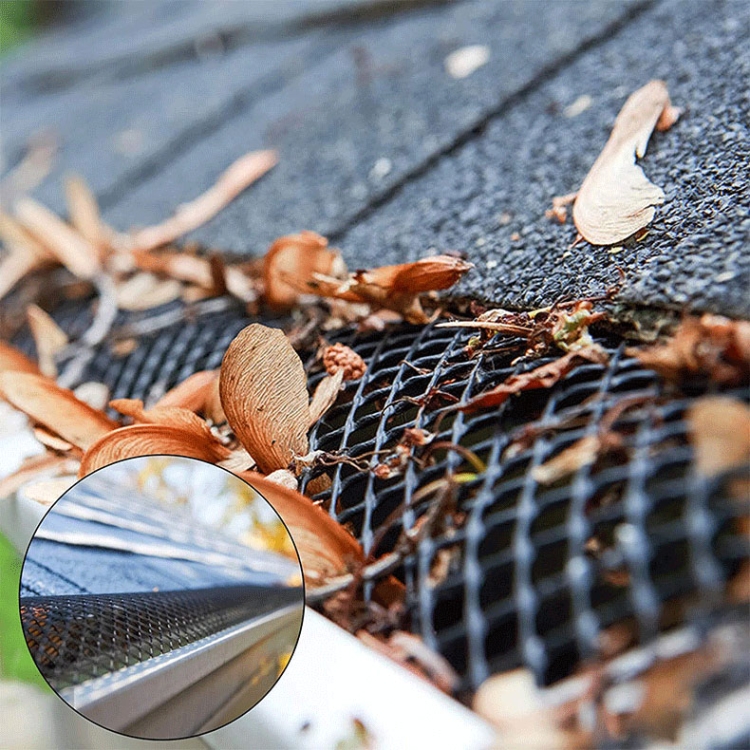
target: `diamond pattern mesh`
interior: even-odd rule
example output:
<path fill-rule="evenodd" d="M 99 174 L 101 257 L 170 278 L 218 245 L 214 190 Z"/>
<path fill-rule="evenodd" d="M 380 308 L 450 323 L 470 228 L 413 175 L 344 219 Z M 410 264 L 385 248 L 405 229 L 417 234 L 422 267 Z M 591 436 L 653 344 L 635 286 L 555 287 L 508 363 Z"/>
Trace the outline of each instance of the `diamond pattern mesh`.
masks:
<path fill-rule="evenodd" d="M 726 579 L 749 554 L 747 541 L 737 530 L 736 518 L 746 511 L 726 493 L 726 481 L 706 482 L 695 475 L 684 412 L 705 389 L 670 391 L 655 374 L 627 356 L 618 341 L 601 341 L 611 354 L 609 365 L 580 365 L 551 389 L 526 392 L 495 409 L 441 416 L 440 410 L 500 383 L 510 375 L 541 363 L 512 364 L 520 351 L 500 336 L 473 359 L 463 351 L 471 333 L 428 326 L 399 326 L 383 334 L 360 336 L 348 331 L 328 338 L 350 344 L 369 364 L 365 378 L 347 384 L 338 401 L 311 433 L 311 448 L 364 461 L 372 470 L 402 438 L 406 427 L 438 428 L 437 448 L 418 448 L 402 472 L 385 479 L 346 463 L 308 470 L 302 482 L 308 492 L 360 538 L 365 550 L 377 556 L 392 551 L 406 531 L 418 539 L 394 574 L 405 584 L 407 611 L 402 624 L 446 656 L 471 689 L 491 673 L 526 663 L 544 684 L 565 677 L 582 661 L 596 655 L 614 624 L 628 627 L 634 641 L 645 642 L 660 629 L 710 611 Z M 136 351 L 118 359 L 105 346 L 91 362 L 87 377 L 108 383 L 115 397 L 144 397 L 167 389 L 197 369 L 217 367 L 232 337 L 249 321 L 239 313 L 222 313 L 175 325 L 139 340 Z M 612 407 L 629 403 L 611 425 L 623 444 L 551 485 L 536 482 L 537 468 L 582 437 L 596 437 L 603 419 L 612 419 Z M 422 489 L 439 478 L 458 473 L 462 480 L 450 497 L 439 500 Z M 447 447 L 448 443 L 472 451 L 486 468 L 478 472 L 463 450 Z M 313 357 L 307 362 L 312 388 L 321 376 Z M 436 503 L 447 503 L 451 513 L 435 513 Z"/>
<path fill-rule="evenodd" d="M 53 688 L 57 691 L 169 652 L 257 616 L 300 600 L 302 589 L 291 589 L 245 586 L 233 586 L 213 589 L 125 594 L 30 597 L 21 599 L 21 619 L 28 647 L 41 673 Z"/>

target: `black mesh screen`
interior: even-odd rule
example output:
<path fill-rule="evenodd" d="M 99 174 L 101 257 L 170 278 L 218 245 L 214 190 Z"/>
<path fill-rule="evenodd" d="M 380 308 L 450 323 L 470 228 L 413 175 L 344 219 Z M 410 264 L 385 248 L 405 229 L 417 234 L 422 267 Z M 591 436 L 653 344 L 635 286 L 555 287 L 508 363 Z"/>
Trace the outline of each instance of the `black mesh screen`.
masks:
<path fill-rule="evenodd" d="M 359 537 L 366 550 L 377 556 L 392 551 L 406 530 L 417 540 L 394 574 L 405 584 L 407 610 L 399 626 L 409 628 L 448 658 L 470 689 L 492 672 L 527 664 L 544 684 L 569 674 L 582 660 L 596 655 L 609 625 L 627 622 L 635 640 L 645 641 L 660 629 L 711 610 L 722 584 L 748 554 L 748 542 L 736 529 L 735 519 L 747 510 L 729 497 L 723 481 L 708 482 L 695 476 L 685 411 L 705 387 L 681 390 L 666 387 L 657 376 L 626 355 L 617 340 L 600 340 L 611 354 L 608 365 L 582 364 L 551 389 L 525 392 L 497 408 L 466 415 L 441 411 L 546 360 L 512 364 L 524 348 L 500 335 L 473 358 L 463 351 L 472 333 L 430 326 L 398 326 L 382 334 L 357 335 L 350 331 L 328 337 L 351 345 L 369 364 L 365 378 L 347 384 L 337 403 L 311 432 L 311 448 L 362 462 L 359 467 L 346 463 L 312 469 L 302 477 L 305 490 Z M 232 337 L 250 321 L 238 312 L 223 312 L 165 327 L 153 335 L 140 338 L 134 352 L 118 357 L 106 345 L 91 362 L 86 377 L 107 382 L 116 398 L 157 395 L 198 369 L 217 367 Z M 603 420 L 609 420 L 622 445 L 558 481 L 545 485 L 534 479 L 537 468 L 582 437 L 595 436 Z M 440 448 L 416 448 L 401 473 L 380 479 L 373 470 L 402 438 L 406 427 L 438 428 Z M 462 479 L 449 497 L 418 496 L 426 486 L 452 473 Z M 470 450 L 483 464 L 481 471 L 458 449 L 445 446 L 450 443 Z M 307 363 L 313 387 L 321 374 L 313 356 Z M 446 504 L 444 513 L 435 513 L 436 502 Z M 329 476 L 320 492 L 321 473 Z"/>
<path fill-rule="evenodd" d="M 301 603 L 301 589 L 232 586 L 212 589 L 124 594 L 33 597 L 21 598 L 21 619 L 27 644 L 40 672 L 56 691 L 89 680 L 166 653 L 288 604 Z"/>

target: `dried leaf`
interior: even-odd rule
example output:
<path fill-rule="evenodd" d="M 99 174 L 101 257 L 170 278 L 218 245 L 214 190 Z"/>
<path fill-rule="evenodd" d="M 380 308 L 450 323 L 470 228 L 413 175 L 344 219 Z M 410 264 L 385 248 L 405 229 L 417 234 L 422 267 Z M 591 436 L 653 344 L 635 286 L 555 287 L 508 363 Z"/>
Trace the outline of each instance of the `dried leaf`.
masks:
<path fill-rule="evenodd" d="M 265 255 L 263 264 L 264 300 L 272 308 L 281 310 L 293 307 L 298 301 L 300 294 L 313 293 L 310 284 L 317 273 L 329 277 L 336 277 L 346 270 L 339 252 L 327 248 L 328 240 L 312 231 L 303 231 L 298 234 L 281 237 L 274 242 Z"/>
<path fill-rule="evenodd" d="M 335 402 L 341 389 L 342 384 L 344 379 L 345 371 L 341 369 L 334 374 L 324 377 L 319 383 L 315 390 L 310 406 L 310 425 L 315 424 Z"/>
<path fill-rule="evenodd" d="M 610 138 L 582 184 L 573 208 L 574 221 L 579 233 L 590 243 L 596 245 L 611 245 L 626 239 L 652 222 L 655 211 L 654 206 L 664 203 L 664 193 L 660 188 L 649 181 L 635 161 L 635 157 L 644 157 L 651 132 L 666 112 L 670 118 L 676 118 L 677 111 L 672 107 L 666 85 L 662 80 L 652 80 L 629 97 L 616 119 Z"/>
<path fill-rule="evenodd" d="M 207 440 L 201 431 L 169 424 L 136 424 L 117 429 L 105 435 L 88 449 L 83 457 L 79 471 L 80 478 L 102 467 L 123 459 L 147 455 L 174 455 L 198 459 L 213 463 L 217 463 L 227 458 L 231 452 L 217 440 Z"/>
<path fill-rule="evenodd" d="M 218 382 L 219 369 L 194 372 L 188 378 L 165 393 L 154 406 L 159 407 L 181 407 L 197 413 L 204 413 L 207 405 Z"/>
<path fill-rule="evenodd" d="M 41 455 L 34 456 L 24 461 L 20 468 L 12 474 L 2 478 L 0 482 L 0 499 L 9 497 L 20 488 L 32 480 L 44 477 L 53 477 L 77 472 L 80 460 L 47 452 Z"/>
<path fill-rule="evenodd" d="M 99 256 L 101 260 L 101 250 L 109 245 L 113 232 L 104 225 L 101 219 L 97 201 L 86 181 L 78 175 L 71 175 L 65 179 L 65 189 L 70 222 L 83 238 L 99 251 Z"/>
<path fill-rule="evenodd" d="M 126 281 L 120 282 L 117 286 L 116 295 L 117 305 L 119 309 L 130 311 L 139 311 L 151 309 L 165 304 L 179 298 L 182 292 L 182 286 L 179 281 L 172 279 L 160 279 L 153 274 L 141 272 L 136 274 Z"/>
<path fill-rule="evenodd" d="M 0 237 L 8 252 L 0 261 L 0 300 L 24 277 L 36 270 L 55 263 L 53 256 L 17 222 L 6 214 L 0 211 Z"/>
<path fill-rule="evenodd" d="M 10 404 L 72 444 L 85 450 L 104 435 L 117 427 L 117 423 L 78 399 L 70 390 L 61 387 L 49 378 L 39 375 L 6 371 L 0 374 L 0 393 Z"/>
<path fill-rule="evenodd" d="M 544 389 L 550 388 L 577 366 L 585 362 L 604 364 L 608 358 L 606 352 L 596 345 L 570 352 L 559 359 L 526 372 L 511 376 L 498 386 L 472 399 L 458 409 L 467 412 L 485 408 L 497 407 L 506 401 L 510 396 L 527 390 Z"/>
<path fill-rule="evenodd" d="M 344 574 L 361 564 L 364 558 L 362 548 L 355 538 L 322 509 L 297 491 L 281 486 L 254 472 L 242 472 L 237 474 L 260 493 L 276 510 L 288 528 L 300 555 L 306 583 L 313 586 L 323 584 L 329 579 Z"/>
<path fill-rule="evenodd" d="M 740 400 L 726 396 L 705 396 L 695 401 L 688 411 L 687 420 L 690 427 L 690 435 L 695 451 L 696 470 L 703 476 L 710 477 L 720 474 L 729 469 L 750 463 L 750 408 Z"/>
<path fill-rule="evenodd" d="M 28 322 L 35 343 L 39 368 L 42 374 L 53 378 L 57 377 L 56 355 L 68 345 L 68 337 L 50 315 L 33 303 L 27 307 L 26 312 Z"/>
<path fill-rule="evenodd" d="M 368 271 L 356 271 L 344 282 L 317 274 L 315 278 L 315 290 L 319 295 L 356 303 L 365 303 L 397 312 L 409 323 L 423 324 L 429 321 L 419 301 L 419 295 L 426 292 L 447 289 L 457 282 L 474 265 L 453 256 L 438 255 L 410 263 L 381 267 Z"/>
<path fill-rule="evenodd" d="M 267 474 L 277 469 L 287 468 L 295 455 L 305 455 L 308 451 L 307 432 L 310 420 L 305 372 L 301 361 L 282 331 L 253 323 L 241 331 L 229 346 L 222 363 L 220 373 L 220 390 L 221 402 L 230 426 L 242 444 L 255 459 L 261 471 Z"/>
<path fill-rule="evenodd" d="M 27 230 L 75 276 L 85 279 L 92 279 L 100 271 L 100 267 L 97 250 L 77 232 L 46 207 L 29 198 L 21 198 L 16 204 L 15 209 L 16 217 L 23 227 Z"/>
<path fill-rule="evenodd" d="M 582 438 L 543 464 L 533 468 L 531 474 L 533 479 L 540 484 L 546 485 L 551 484 L 577 471 L 583 467 L 594 463 L 602 452 L 620 444 L 618 437 L 611 433 L 592 435 Z"/>
<path fill-rule="evenodd" d="M 637 357 L 643 365 L 654 370 L 667 380 L 678 383 L 690 376 L 703 376 L 720 385 L 739 385 L 747 382 L 750 377 L 750 321 L 733 321 L 718 315 L 704 314 L 700 319 L 692 317 L 682 321 L 671 338 L 666 343 L 644 349 L 632 348 L 626 350 L 629 355 Z"/>
<path fill-rule="evenodd" d="M 33 435 L 42 445 L 55 451 L 66 452 L 70 451 L 75 448 L 71 443 L 55 435 L 42 427 L 35 427 L 33 430 Z"/>
<path fill-rule="evenodd" d="M 76 483 L 77 479 L 75 474 L 69 475 L 61 477 L 40 480 L 23 486 L 22 493 L 24 497 L 45 506 L 51 506 L 66 492 Z"/>
<path fill-rule="evenodd" d="M 7 371 L 39 374 L 39 367 L 20 351 L 11 345 L 1 340 L 0 341 L 0 372 Z"/>
<path fill-rule="evenodd" d="M 238 159 L 221 175 L 213 186 L 193 201 L 182 205 L 173 216 L 160 224 L 137 231 L 132 237 L 132 250 L 150 250 L 171 243 L 181 236 L 197 228 L 215 216 L 238 195 L 277 164 L 278 158 L 277 152 L 273 150 L 262 150 L 248 153 Z"/>

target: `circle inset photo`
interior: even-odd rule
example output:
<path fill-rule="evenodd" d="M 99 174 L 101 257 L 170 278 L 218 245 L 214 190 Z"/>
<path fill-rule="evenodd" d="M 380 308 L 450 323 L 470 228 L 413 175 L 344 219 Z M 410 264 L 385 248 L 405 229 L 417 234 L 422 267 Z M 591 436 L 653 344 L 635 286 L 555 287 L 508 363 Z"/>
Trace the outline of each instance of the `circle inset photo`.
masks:
<path fill-rule="evenodd" d="M 244 714 L 266 695 L 284 670 L 297 644 L 304 612 L 304 585 L 299 557 L 287 529 L 269 503 L 243 480 L 214 465 L 183 457 L 161 456 L 129 459 L 103 468 L 79 481 L 54 504 L 36 530 L 25 557 L 20 586 L 20 615 L 26 642 L 39 671 L 56 693 L 81 715 L 108 729 L 143 739 L 181 739 L 214 730 Z"/>

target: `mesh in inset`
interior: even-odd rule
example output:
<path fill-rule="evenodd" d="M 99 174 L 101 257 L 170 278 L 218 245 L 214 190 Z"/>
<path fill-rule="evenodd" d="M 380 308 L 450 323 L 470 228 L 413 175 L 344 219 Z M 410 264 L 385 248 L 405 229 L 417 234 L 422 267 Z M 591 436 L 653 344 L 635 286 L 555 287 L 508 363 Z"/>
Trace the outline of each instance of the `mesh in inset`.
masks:
<path fill-rule="evenodd" d="M 172 651 L 261 615 L 294 603 L 302 604 L 302 590 L 249 586 L 232 586 L 220 588 L 177 591 L 100 595 L 92 594 L 21 598 L 21 620 L 28 647 L 38 668 L 53 689 L 58 691 Z"/>
<path fill-rule="evenodd" d="M 598 655 L 616 626 L 634 642 L 645 642 L 659 630 L 713 611 L 723 585 L 749 553 L 747 540 L 737 529 L 736 519 L 748 511 L 730 496 L 725 480 L 702 480 L 695 473 L 686 412 L 697 397 L 711 391 L 704 383 L 682 390 L 665 385 L 657 375 L 626 354 L 618 340 L 600 340 L 611 356 L 608 365 L 581 364 L 552 388 L 523 393 L 494 408 L 468 414 L 441 411 L 550 359 L 513 363 L 524 349 L 522 342 L 498 336 L 473 358 L 463 351 L 472 333 L 429 326 L 399 326 L 378 334 L 358 335 L 349 330 L 328 337 L 354 347 L 369 367 L 363 379 L 347 383 L 336 404 L 312 430 L 309 447 L 348 462 L 308 470 L 302 488 L 359 538 L 367 552 L 379 556 L 402 546 L 405 531 L 414 543 L 394 573 L 406 588 L 406 610 L 399 622 L 447 657 L 469 688 L 476 687 L 488 674 L 525 664 L 546 684 L 571 673 L 581 661 Z M 228 312 L 173 326 L 140 340 L 134 353 L 115 360 L 106 347 L 95 356 L 85 377 L 106 382 L 117 397 L 143 397 L 173 386 L 194 370 L 218 366 L 231 339 L 249 320 L 240 313 Z M 536 480 L 540 466 L 582 438 L 598 436 L 604 419 L 622 444 L 549 485 Z M 386 479 L 372 471 L 403 438 L 405 428 L 437 429 L 432 446 L 414 449 L 403 470 Z M 447 495 L 430 494 L 415 501 L 428 485 L 452 474 L 462 479 Z M 307 362 L 311 391 L 322 374 L 313 357 Z M 468 449 L 484 464 L 481 471 L 466 458 Z M 368 584 L 364 596 L 369 602 L 376 587 Z M 358 458 L 366 470 L 350 464 Z"/>

